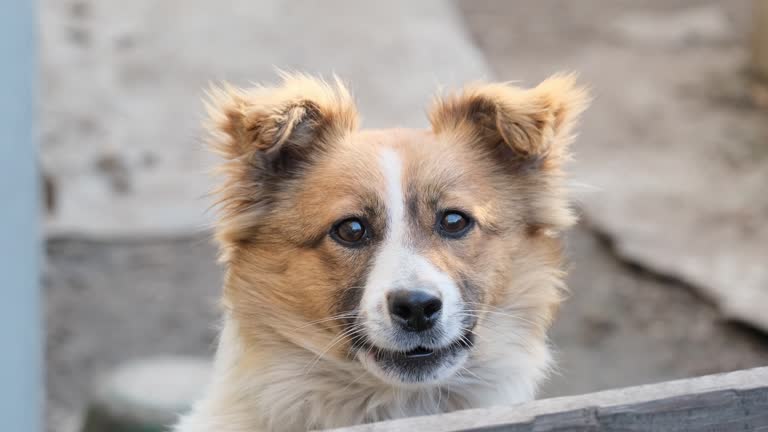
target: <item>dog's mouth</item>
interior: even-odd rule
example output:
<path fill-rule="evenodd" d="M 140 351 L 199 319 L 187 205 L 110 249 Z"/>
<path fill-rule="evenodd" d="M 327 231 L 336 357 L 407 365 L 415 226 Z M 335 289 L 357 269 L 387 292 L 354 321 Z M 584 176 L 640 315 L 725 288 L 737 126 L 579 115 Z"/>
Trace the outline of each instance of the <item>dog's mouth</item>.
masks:
<path fill-rule="evenodd" d="M 424 358 L 431 357 L 435 353 L 435 349 L 428 348 L 424 347 L 418 347 L 415 349 L 404 353 L 405 357 L 410 359 L 419 358 Z"/>
<path fill-rule="evenodd" d="M 358 353 L 361 361 L 372 369 L 374 373 L 386 380 L 404 383 L 422 383 L 438 381 L 446 375 L 450 375 L 452 370 L 465 359 L 474 343 L 474 337 L 471 330 L 467 330 L 464 334 L 450 344 L 440 347 L 418 346 L 408 351 L 399 351 L 383 349 L 369 343 L 359 348 Z"/>
<path fill-rule="evenodd" d="M 453 353 L 471 348 L 474 341 L 472 333 L 468 332 L 454 342 L 446 346 L 438 348 L 433 348 L 420 346 L 408 351 L 395 351 L 382 349 L 372 346 L 370 355 L 378 362 L 422 363 L 427 362 L 440 361 L 440 359 Z"/>

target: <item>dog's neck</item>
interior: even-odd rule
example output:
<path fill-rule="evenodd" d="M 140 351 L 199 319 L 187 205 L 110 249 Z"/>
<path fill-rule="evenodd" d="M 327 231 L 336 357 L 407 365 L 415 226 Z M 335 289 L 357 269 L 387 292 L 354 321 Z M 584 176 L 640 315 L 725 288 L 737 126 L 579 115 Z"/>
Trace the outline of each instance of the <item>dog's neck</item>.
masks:
<path fill-rule="evenodd" d="M 498 343 L 485 347 L 481 341 L 476 349 L 480 350 L 457 375 L 439 385 L 422 386 L 407 388 L 384 383 L 364 370 L 360 362 L 323 359 L 317 361 L 317 355 L 285 341 L 279 349 L 245 348 L 234 320 L 226 318 L 219 342 L 211 385 L 204 400 L 197 404 L 190 415 L 183 419 L 177 430 L 187 432 L 211 432 L 299 431 L 330 428 L 418 415 L 428 415 L 463 409 L 520 403 L 533 398 L 537 383 L 545 374 L 551 360 L 546 343 L 532 346 Z M 493 340 L 494 334 L 485 334 L 480 339 Z"/>

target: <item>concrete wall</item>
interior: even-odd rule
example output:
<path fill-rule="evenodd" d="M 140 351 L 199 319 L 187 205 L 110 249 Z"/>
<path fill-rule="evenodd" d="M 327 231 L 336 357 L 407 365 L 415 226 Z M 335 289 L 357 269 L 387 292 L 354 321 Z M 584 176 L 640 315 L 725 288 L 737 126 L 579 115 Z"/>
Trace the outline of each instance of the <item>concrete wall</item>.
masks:
<path fill-rule="evenodd" d="M 40 232 L 36 133 L 35 124 L 35 95 L 37 47 L 35 24 L 35 2 L 28 0 L 1 0 L 0 9 L 0 98 L 0 290 L 2 297 L 0 304 L 0 404 L 0 430 L 24 432 L 41 430 L 42 380 L 42 356 L 39 273 L 40 251 Z"/>

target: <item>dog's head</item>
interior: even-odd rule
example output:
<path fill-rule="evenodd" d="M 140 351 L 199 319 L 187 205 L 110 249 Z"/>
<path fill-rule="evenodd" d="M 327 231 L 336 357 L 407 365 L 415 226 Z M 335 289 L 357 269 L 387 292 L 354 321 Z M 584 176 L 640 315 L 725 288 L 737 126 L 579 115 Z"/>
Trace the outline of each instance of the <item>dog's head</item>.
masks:
<path fill-rule="evenodd" d="M 431 130 L 357 130 L 357 113 L 348 91 L 338 82 L 328 83 L 300 75 L 290 75 L 278 87 L 243 90 L 227 87 L 212 91 L 210 106 L 215 149 L 226 159 L 219 168 L 225 180 L 218 192 L 221 211 L 216 233 L 227 269 L 224 299 L 246 345 L 264 351 L 277 349 L 277 339 L 313 352 L 317 359 L 361 362 L 367 371 L 389 383 L 416 384 L 440 382 L 456 374 L 473 354 L 483 355 L 481 345 L 541 343 L 561 297 L 560 249 L 556 234 L 574 222 L 563 190 L 561 165 L 566 158 L 573 123 L 586 104 L 586 95 L 569 76 L 556 76 L 527 91 L 504 84 L 480 84 L 435 100 L 430 112 Z"/>

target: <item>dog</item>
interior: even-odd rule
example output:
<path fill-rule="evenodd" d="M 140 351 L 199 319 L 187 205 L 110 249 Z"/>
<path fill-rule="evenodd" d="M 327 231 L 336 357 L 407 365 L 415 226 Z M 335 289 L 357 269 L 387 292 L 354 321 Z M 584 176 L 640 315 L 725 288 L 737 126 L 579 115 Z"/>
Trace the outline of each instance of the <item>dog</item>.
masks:
<path fill-rule="evenodd" d="M 556 75 L 527 90 L 504 83 L 478 83 L 437 97 L 428 112 L 430 129 L 358 129 L 358 114 L 349 91 L 338 79 L 327 81 L 300 74 L 284 74 L 279 86 L 239 89 L 226 85 L 210 90 L 208 101 L 212 149 L 222 157 L 215 234 L 225 272 L 222 303 L 224 315 L 212 381 L 204 397 L 177 423 L 176 432 L 304 431 L 529 401 L 553 364 L 546 335 L 566 291 L 560 234 L 576 221 L 569 203 L 563 168 L 578 117 L 588 104 L 588 92 L 570 75 Z"/>

